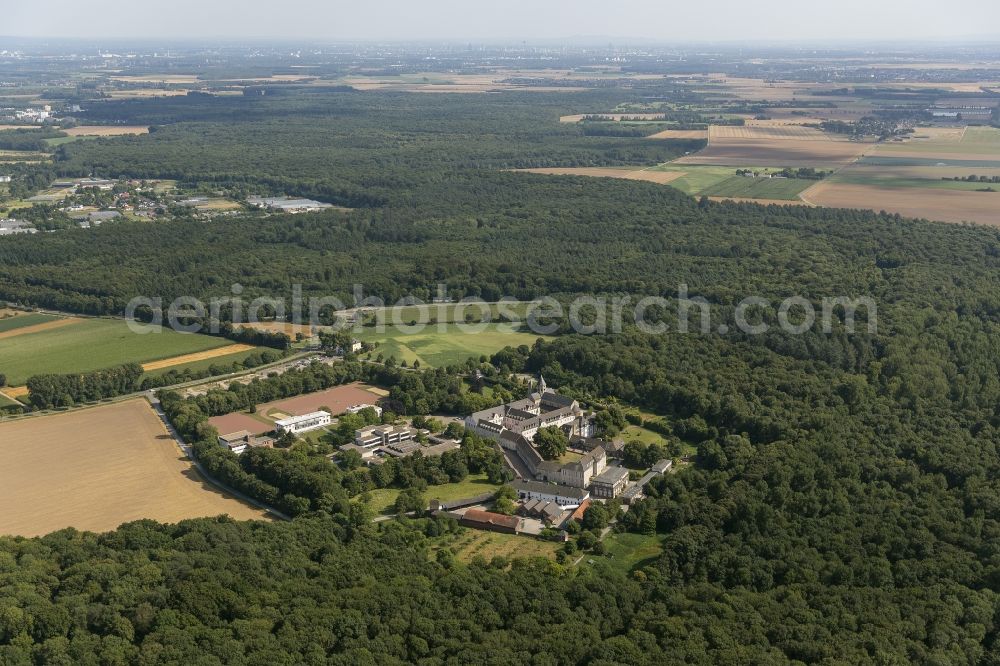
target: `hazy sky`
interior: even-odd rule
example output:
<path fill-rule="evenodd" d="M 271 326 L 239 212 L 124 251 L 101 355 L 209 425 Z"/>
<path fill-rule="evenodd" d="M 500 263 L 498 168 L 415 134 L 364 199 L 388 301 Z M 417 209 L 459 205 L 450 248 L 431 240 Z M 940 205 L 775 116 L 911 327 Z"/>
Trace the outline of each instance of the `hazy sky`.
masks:
<path fill-rule="evenodd" d="M 1000 0 L 837 0 L 832 3 L 812 0 L 502 0 L 350 0 L 170 0 L 161 3 L 150 0 L 48 0 L 40 4 L 18 0 L 3 0 L 0 10 L 0 36 L 102 38 L 253 38 L 307 39 L 311 41 L 441 39 L 464 41 L 552 40 L 579 37 L 622 38 L 680 41 L 732 41 L 840 39 L 889 40 L 955 39 L 1000 36 Z"/>

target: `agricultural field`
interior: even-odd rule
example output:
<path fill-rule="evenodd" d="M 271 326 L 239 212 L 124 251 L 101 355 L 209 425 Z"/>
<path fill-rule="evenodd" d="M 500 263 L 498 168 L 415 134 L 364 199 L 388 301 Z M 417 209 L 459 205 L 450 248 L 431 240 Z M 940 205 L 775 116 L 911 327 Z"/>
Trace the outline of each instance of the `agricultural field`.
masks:
<path fill-rule="evenodd" d="M 669 184 L 687 194 L 694 196 L 705 196 L 723 198 L 774 200 L 787 201 L 797 201 L 799 193 L 814 185 L 817 181 L 802 179 L 757 177 L 753 178 L 737 175 L 735 167 L 727 167 L 684 165 L 673 162 L 656 167 L 656 169 L 679 174 Z M 762 175 L 775 170 L 764 167 L 756 166 L 752 168 Z"/>
<path fill-rule="evenodd" d="M 873 149 L 874 145 L 851 141 L 810 128 L 797 126 L 743 127 L 711 126 L 709 134 L 709 144 L 703 151 L 677 159 L 674 164 L 694 164 L 732 166 L 813 167 L 817 168 L 842 166 L 852 162 Z"/>
<path fill-rule="evenodd" d="M 382 396 L 372 392 L 370 386 L 358 383 L 335 387 L 322 391 L 258 405 L 255 413 L 238 412 L 211 418 L 208 422 L 222 434 L 246 430 L 258 435 L 274 431 L 274 421 L 289 416 L 301 415 L 325 409 L 334 415 L 342 414 L 348 407 L 359 404 L 375 404 Z"/>
<path fill-rule="evenodd" d="M 58 320 L 55 316 L 36 313 L 30 313 L 14 310 L 0 310 L 0 334 L 17 329 L 21 329 L 36 326 Z"/>
<path fill-rule="evenodd" d="M 7 331 L 0 347 L 0 371 L 6 374 L 10 385 L 21 385 L 31 376 L 39 374 L 62 374 L 93 371 L 129 362 L 148 363 L 228 346 L 232 343 L 223 338 L 200 335 L 181 334 L 165 328 L 158 333 L 142 335 L 131 332 L 124 321 L 107 319 L 84 319 L 68 317 L 30 327 Z"/>
<path fill-rule="evenodd" d="M 505 534 L 473 529 L 466 529 L 456 534 L 436 539 L 432 549 L 432 557 L 438 550 L 447 549 L 453 552 L 459 561 L 467 563 L 479 556 L 489 562 L 495 557 L 514 558 L 539 557 L 554 560 L 556 552 L 562 547 L 560 543 L 545 541 L 527 536 Z"/>
<path fill-rule="evenodd" d="M 240 520 L 268 519 L 262 512 L 207 485 L 184 456 L 146 400 L 138 399 L 67 413 L 0 423 L 0 452 L 5 462 L 0 468 L 0 499 L 5 509 L 0 515 L 0 535 L 38 536 L 68 527 L 92 531 L 109 531 L 123 523 L 145 518 L 166 522 L 225 514 Z"/>
<path fill-rule="evenodd" d="M 405 360 L 409 366 L 418 360 L 423 367 L 442 367 L 463 362 L 467 359 L 492 354 L 507 346 L 530 345 L 541 336 L 520 330 L 511 330 L 511 326 L 501 324 L 471 325 L 472 331 L 464 332 L 455 324 L 429 325 L 419 332 L 409 332 L 403 327 L 391 327 L 382 333 L 374 328 L 364 328 L 357 333 L 360 341 L 378 344 L 374 354 L 382 354 L 385 358 L 394 357 L 401 362 Z M 481 328 L 482 332 L 473 332 Z"/>
<path fill-rule="evenodd" d="M 235 363 L 241 363 L 248 357 L 256 353 L 259 349 L 252 346 L 249 350 L 215 356 L 201 360 L 181 362 L 162 367 L 158 369 L 146 370 L 144 376 L 157 377 L 172 371 L 198 373 L 214 367 L 230 367 Z M 227 348 L 219 348 L 220 353 Z"/>
<path fill-rule="evenodd" d="M 134 126 L 113 125 L 109 126 L 78 126 L 60 130 L 71 137 L 108 137 L 130 135 L 140 135 L 149 133 L 149 128 L 144 126 Z"/>
<path fill-rule="evenodd" d="M 681 130 L 667 129 L 653 134 L 646 137 L 648 139 L 658 140 L 671 139 L 686 139 L 706 140 L 710 137 L 708 130 Z"/>
<path fill-rule="evenodd" d="M 918 128 L 911 139 L 906 141 L 883 143 L 866 155 L 866 162 L 900 166 L 948 166 L 968 168 L 977 167 L 1000 168 L 1000 129 L 984 127 L 969 127 L 965 128 Z"/>
<path fill-rule="evenodd" d="M 254 351 L 256 347 L 244 344 L 232 344 L 222 347 L 183 355 L 150 362 L 142 365 L 144 371 L 149 372 L 169 369 L 205 361 L 214 361 L 223 357 L 236 355 Z"/>
<path fill-rule="evenodd" d="M 905 216 L 947 222 L 974 222 L 1000 227 L 1000 192 L 982 192 L 926 187 L 886 187 L 838 182 L 822 182 L 803 193 L 803 197 L 811 204 L 829 207 L 866 209 L 896 213 Z"/>
<path fill-rule="evenodd" d="M 642 168 L 570 167 L 542 168 L 521 169 L 517 172 L 551 175 L 567 175 L 616 178 L 643 181 L 661 184 L 666 184 L 679 177 L 673 172 Z"/>

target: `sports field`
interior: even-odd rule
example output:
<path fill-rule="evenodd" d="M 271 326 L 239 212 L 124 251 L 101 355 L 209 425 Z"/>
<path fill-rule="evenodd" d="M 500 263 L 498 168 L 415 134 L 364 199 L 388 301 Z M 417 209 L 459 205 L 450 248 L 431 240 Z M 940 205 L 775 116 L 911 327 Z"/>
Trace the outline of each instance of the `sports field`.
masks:
<path fill-rule="evenodd" d="M 200 335 L 186 335 L 162 328 L 161 332 L 142 335 L 132 332 L 124 321 L 104 319 L 79 319 L 67 318 L 46 323 L 41 326 L 57 325 L 44 331 L 25 328 L 11 330 L 0 346 L 0 372 L 6 373 L 9 385 L 20 385 L 33 375 L 87 372 L 131 362 L 146 363 L 227 346 L 232 342 L 222 338 Z"/>
<path fill-rule="evenodd" d="M 266 519 L 265 513 L 220 492 L 205 483 L 184 456 L 146 400 L 139 399 L 55 415 L 0 423 L 0 453 L 5 461 L 0 467 L 0 535 L 38 536 L 68 527 L 93 531 L 109 531 L 123 523 L 143 519 L 174 522 L 189 518 L 227 514 L 237 519 Z"/>
<path fill-rule="evenodd" d="M 422 331 L 408 332 L 405 327 L 391 327 L 380 333 L 376 328 L 365 328 L 357 335 L 361 341 L 378 343 L 374 354 L 381 354 L 386 358 L 395 357 L 397 361 L 406 361 L 409 365 L 418 360 L 423 367 L 442 367 L 463 362 L 467 359 L 492 354 L 507 346 L 532 345 L 540 336 L 530 332 L 525 332 L 500 324 L 470 325 L 470 332 L 465 332 L 459 324 L 446 324 L 442 333 L 439 325 L 426 325 Z M 480 328 L 484 329 L 480 332 L 473 332 Z"/>
<path fill-rule="evenodd" d="M 347 385 L 335 387 L 326 390 L 258 405 L 255 414 L 237 412 L 209 419 L 209 423 L 222 434 L 246 430 L 258 435 L 275 430 L 274 421 L 289 416 L 297 416 L 325 409 L 335 416 L 344 413 L 348 407 L 360 404 L 376 404 L 382 396 L 373 392 L 367 384 L 354 383 Z"/>

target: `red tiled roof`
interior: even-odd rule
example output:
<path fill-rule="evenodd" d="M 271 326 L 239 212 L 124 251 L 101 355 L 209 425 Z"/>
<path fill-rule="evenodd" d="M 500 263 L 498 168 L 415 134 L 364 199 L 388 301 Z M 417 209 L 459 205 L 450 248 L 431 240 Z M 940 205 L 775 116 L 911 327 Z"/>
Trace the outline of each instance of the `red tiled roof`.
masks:
<path fill-rule="evenodd" d="M 514 516 L 508 516 L 501 514 L 475 509 L 470 509 L 463 514 L 463 519 L 473 522 L 500 526 L 511 529 L 517 529 L 520 524 L 520 519 Z"/>
<path fill-rule="evenodd" d="M 585 499 L 573 513 L 570 517 L 570 520 L 582 521 L 584 514 L 591 503 L 591 499 Z"/>

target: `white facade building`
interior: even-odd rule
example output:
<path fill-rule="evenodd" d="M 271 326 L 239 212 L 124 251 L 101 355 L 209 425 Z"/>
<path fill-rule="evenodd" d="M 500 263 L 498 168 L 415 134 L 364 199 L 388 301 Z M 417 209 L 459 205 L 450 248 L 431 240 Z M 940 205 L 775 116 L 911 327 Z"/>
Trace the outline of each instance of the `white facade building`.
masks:
<path fill-rule="evenodd" d="M 311 413 L 293 417 L 276 421 L 275 424 L 279 432 L 283 433 L 288 432 L 295 434 L 307 432 L 331 425 L 332 417 L 328 412 L 321 411 Z"/>

